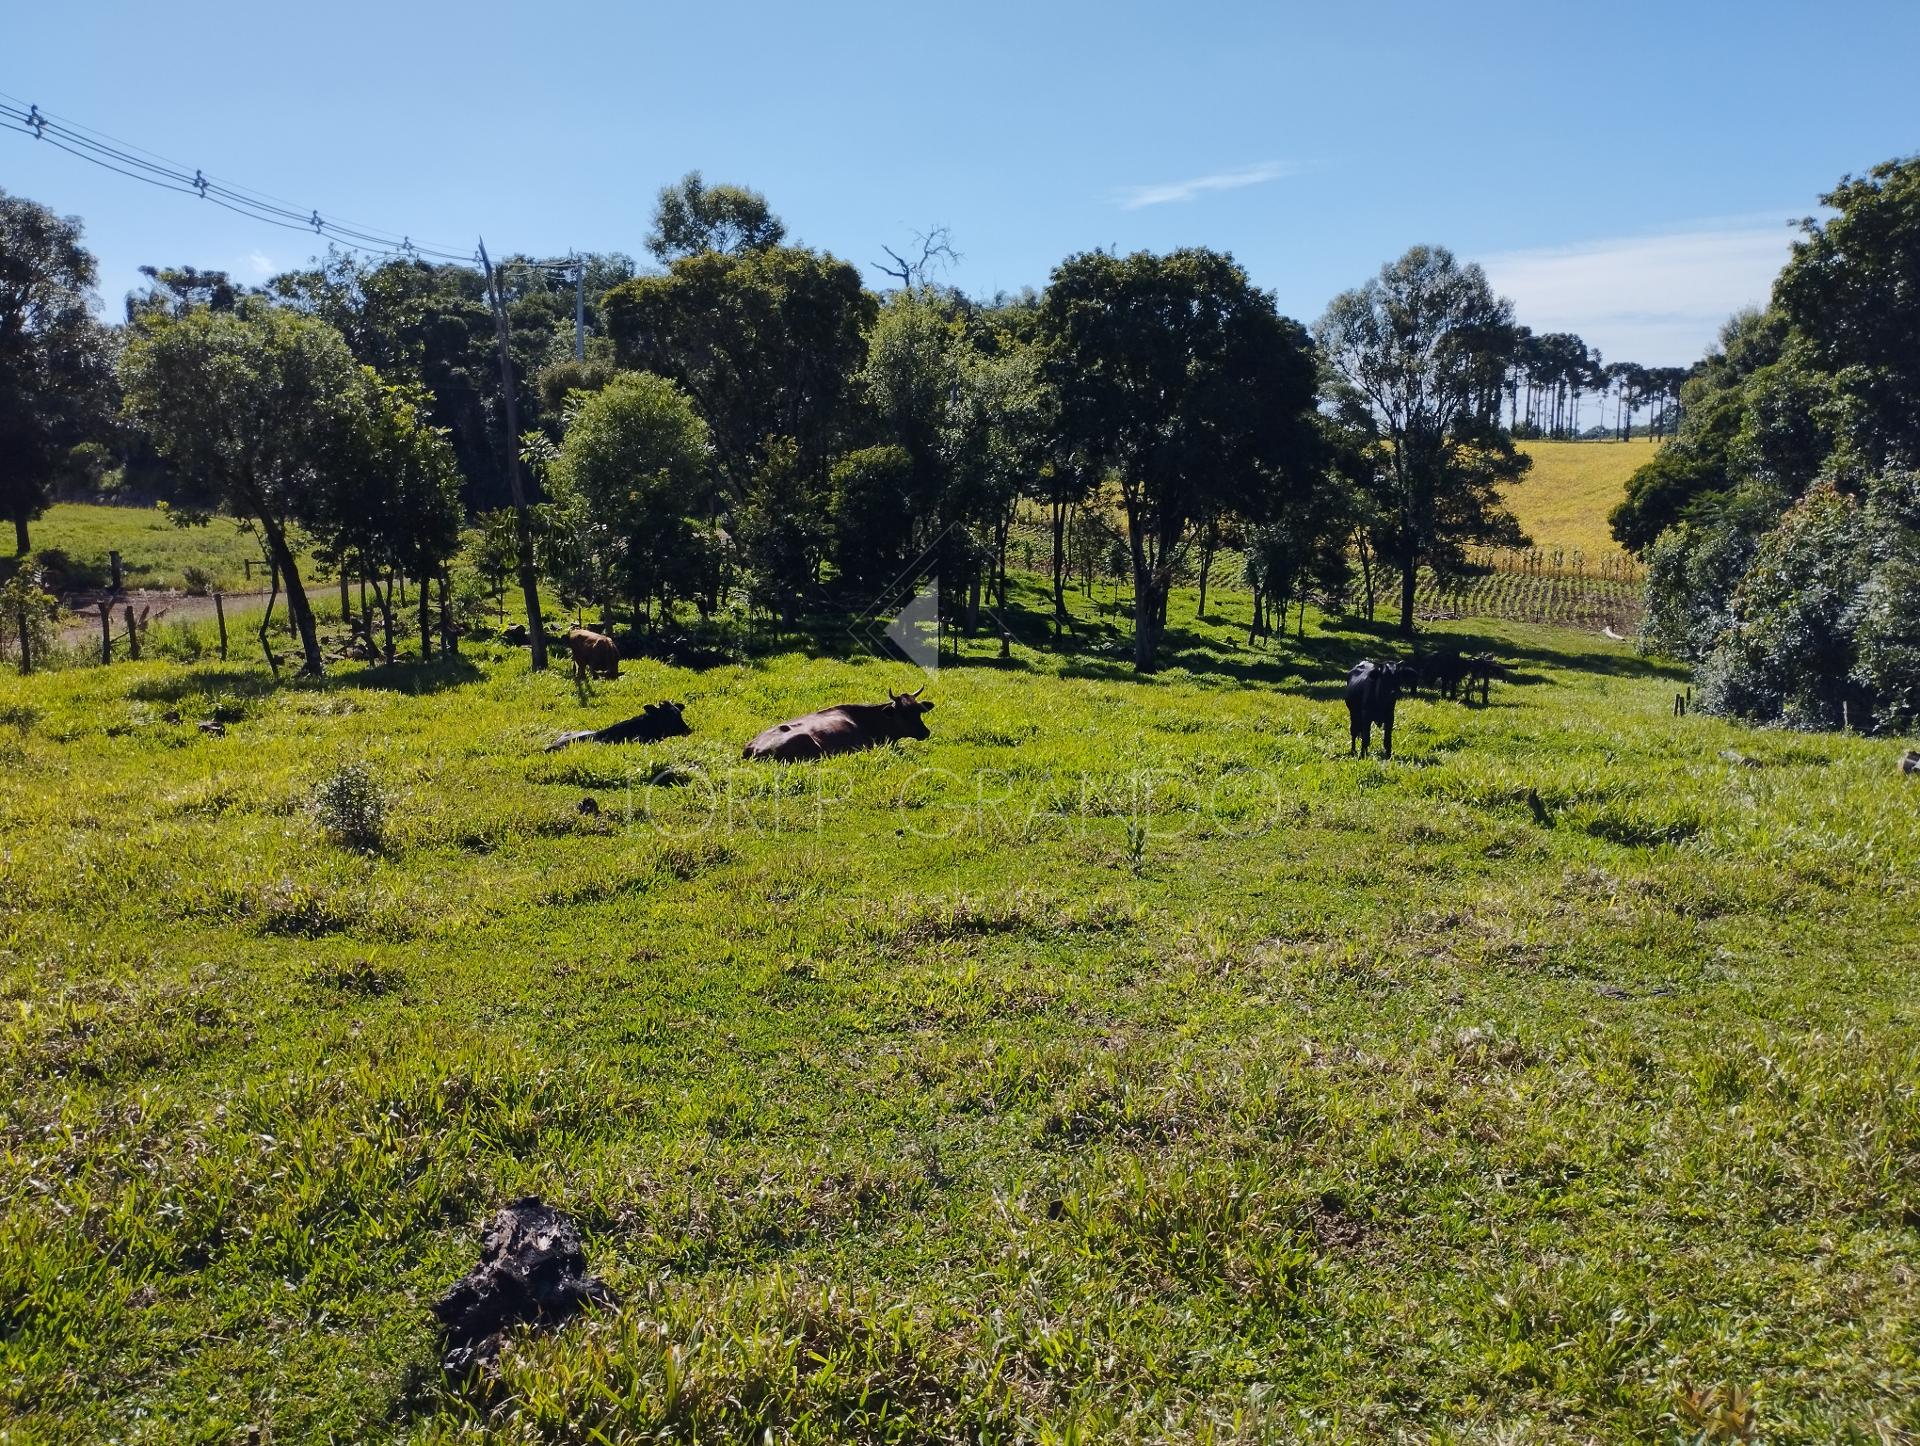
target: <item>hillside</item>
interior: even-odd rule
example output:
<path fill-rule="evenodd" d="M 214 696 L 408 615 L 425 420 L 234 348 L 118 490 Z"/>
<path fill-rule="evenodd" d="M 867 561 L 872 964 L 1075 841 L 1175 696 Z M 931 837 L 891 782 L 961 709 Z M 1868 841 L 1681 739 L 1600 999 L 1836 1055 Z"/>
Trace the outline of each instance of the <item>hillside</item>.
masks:
<path fill-rule="evenodd" d="M 1534 461 L 1527 478 L 1507 492 L 1507 501 L 1536 545 L 1545 549 L 1580 550 L 1590 564 L 1623 554 L 1608 532 L 1607 515 L 1624 495 L 1625 482 L 1636 469 L 1650 459 L 1661 443 L 1644 437 L 1626 441 L 1529 441 L 1521 447 Z"/>
<path fill-rule="evenodd" d="M 779 1440 L 1692 1439 L 1750 1394 L 1769 1442 L 1902 1438 L 1920 1426 L 1912 1231 L 1919 1199 L 1920 849 L 1888 741 L 1756 731 L 1670 712 L 1675 676 L 1602 639 L 1508 625 L 1441 631 L 1508 661 L 1489 707 L 1404 702 L 1393 761 L 1349 759 L 1338 675 L 1384 637 L 1309 620 L 1306 641 L 1248 651 L 1244 595 L 1196 632 L 1191 593 L 1176 598 L 1168 670 L 1138 680 L 1097 623 L 1082 654 L 996 653 L 925 681 L 898 664 L 787 654 L 698 673 L 640 661 L 585 691 L 492 644 L 449 666 L 358 669 L 276 690 L 257 667 L 145 663 L 0 680 L 0 986 L 6 993 L 0 1204 L 0 1425 L 25 1439 L 282 1440 Z M 490 1211 L 534 1191 L 576 1216 L 619 1306 L 508 1352 L 498 1381 L 446 1383 L 428 1303 L 473 1262 Z M 742 740 L 798 710 L 926 681 L 932 739 L 809 767 L 741 764 Z M 361 854 L 327 841 L 313 806 L 322 781 L 358 762 L 391 798 L 381 846 Z M 695 735 L 652 746 L 541 752 L 555 733 L 682 698 Z"/>
<path fill-rule="evenodd" d="M 177 527 L 163 508 L 61 502 L 32 524 L 30 555 L 57 589 L 75 591 L 104 586 L 110 574 L 110 551 L 122 554 L 124 584 L 129 589 L 180 590 L 188 586 L 188 568 L 199 569 L 209 587 L 234 592 L 263 587 L 261 545 L 230 517 L 216 516 L 202 526 Z M 17 561 L 11 555 L 0 557 L 0 577 L 11 575 Z"/>

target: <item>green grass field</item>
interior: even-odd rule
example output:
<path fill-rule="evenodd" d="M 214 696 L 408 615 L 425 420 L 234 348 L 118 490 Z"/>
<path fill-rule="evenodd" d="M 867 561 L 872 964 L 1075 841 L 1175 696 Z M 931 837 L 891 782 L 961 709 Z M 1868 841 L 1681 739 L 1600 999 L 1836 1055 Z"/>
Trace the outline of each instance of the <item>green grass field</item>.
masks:
<path fill-rule="evenodd" d="M 1380 639 L 1321 629 L 1270 652 L 1241 649 L 1245 599 L 1228 597 L 1157 678 L 1136 681 L 1112 648 L 950 668 L 930 684 L 932 740 L 803 767 L 740 764 L 740 744 L 771 719 L 917 682 L 899 664 L 783 655 L 697 674 L 639 662 L 588 695 L 491 645 L 443 667 L 357 670 L 276 691 L 257 665 L 147 663 L 0 680 L 0 978 L 6 994 L 0 1153 L 0 1440 L 48 1441 L 1622 1440 L 1897 1441 L 1920 1431 L 1920 923 L 1915 795 L 1890 741 L 1759 732 L 1670 712 L 1675 677 L 1604 641 L 1512 625 L 1456 634 L 1510 661 L 1488 707 L 1406 702 L 1393 761 L 1348 759 L 1337 674 Z M 620 1306 L 515 1345 L 497 1381 L 446 1383 L 428 1303 L 475 1259 L 479 1227 L 502 1200 L 532 1191 L 575 1214 Z M 331 842 L 308 806 L 321 779 L 359 761 L 392 793 L 384 846 L 361 854 Z M 682 698 L 695 736 L 649 747 L 540 751 L 553 734 Z"/>
<path fill-rule="evenodd" d="M 1528 441 L 1521 447 L 1533 460 L 1533 466 L 1522 482 L 1508 490 L 1505 498 L 1526 531 L 1540 548 L 1579 550 L 1589 562 L 1622 555 L 1608 528 L 1608 513 L 1624 496 L 1626 481 L 1637 468 L 1650 460 L 1661 443 L 1645 437 L 1625 441 Z"/>
<path fill-rule="evenodd" d="M 117 549 L 122 555 L 124 583 L 130 589 L 185 589 L 190 565 L 208 574 L 212 587 L 225 591 L 253 590 L 267 585 L 261 573 L 262 552 L 258 540 L 227 517 L 214 517 L 205 526 L 176 527 L 165 512 L 157 508 L 61 503 L 31 525 L 32 558 L 74 589 L 103 586 L 109 577 L 109 553 Z M 17 563 L 11 554 L 0 558 L 0 576 L 10 575 Z M 252 562 L 254 577 L 248 580 L 244 563 Z"/>

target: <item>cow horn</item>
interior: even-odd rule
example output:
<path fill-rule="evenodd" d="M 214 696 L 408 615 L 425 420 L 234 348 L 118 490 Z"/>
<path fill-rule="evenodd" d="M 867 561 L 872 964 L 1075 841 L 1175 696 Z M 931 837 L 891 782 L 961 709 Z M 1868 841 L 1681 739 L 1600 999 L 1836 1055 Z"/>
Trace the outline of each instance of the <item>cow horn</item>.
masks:
<path fill-rule="evenodd" d="M 925 684 L 911 693 L 902 695 L 906 699 L 918 699 L 923 692 Z"/>

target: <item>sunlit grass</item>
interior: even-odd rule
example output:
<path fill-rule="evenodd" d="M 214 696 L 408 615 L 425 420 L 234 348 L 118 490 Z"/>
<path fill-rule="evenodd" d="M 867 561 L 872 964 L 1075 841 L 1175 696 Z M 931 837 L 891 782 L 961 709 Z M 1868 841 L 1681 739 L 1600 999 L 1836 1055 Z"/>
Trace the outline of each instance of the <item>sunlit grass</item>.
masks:
<path fill-rule="evenodd" d="M 0 1419 L 23 1439 L 274 1440 L 775 1440 L 1381 1438 L 1496 1440 L 1690 1439 L 1707 1404 L 1750 1392 L 1766 1440 L 1896 1439 L 1920 1428 L 1920 1069 L 1915 801 L 1891 740 L 1760 732 L 1670 712 L 1675 678 L 1600 639 L 1509 625 L 1453 634 L 1509 663 L 1488 707 L 1405 702 L 1392 763 L 1347 759 L 1339 673 L 1394 643 L 1309 616 L 1306 641 L 1245 651 L 1246 599 L 1182 597 L 1167 670 L 1135 680 L 1118 631 L 1067 657 L 989 644 L 930 683 L 932 740 L 801 768 L 742 764 L 740 745 L 770 720 L 907 683 L 903 665 L 792 654 L 696 673 L 638 660 L 587 696 L 493 644 L 439 668 L 340 669 L 329 681 L 271 689 L 259 665 L 155 662 L 0 681 Z M 469 1392 L 441 1380 L 428 1301 L 471 1264 L 490 1209 L 533 1191 L 574 1214 L 621 1306 L 510 1350 L 500 1379 Z M 691 738 L 544 755 L 547 739 L 669 697 L 686 701 Z M 384 806 L 378 848 L 330 841 L 314 799 L 349 767 L 377 781 Z"/>

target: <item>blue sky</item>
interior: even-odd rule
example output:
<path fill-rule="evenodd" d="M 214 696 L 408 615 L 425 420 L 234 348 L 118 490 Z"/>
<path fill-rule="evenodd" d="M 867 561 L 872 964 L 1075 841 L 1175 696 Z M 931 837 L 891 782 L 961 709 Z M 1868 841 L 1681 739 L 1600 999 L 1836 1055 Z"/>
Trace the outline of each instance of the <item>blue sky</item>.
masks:
<path fill-rule="evenodd" d="M 656 188 L 691 168 L 763 189 L 797 238 L 864 265 L 934 222 L 949 225 L 964 259 L 948 279 L 974 293 L 1043 285 L 1053 264 L 1073 250 L 1204 244 L 1232 251 L 1301 320 L 1414 242 L 1438 242 L 1482 263 L 1535 330 L 1577 329 L 1613 360 L 1691 361 L 1731 309 L 1763 299 L 1799 216 L 1844 173 L 1920 148 L 1913 60 L 1920 52 L 1920 3 L 1406 4 L 792 4 L 675 5 L 578 0 L 569 5 L 204 3 L 14 3 L 0 23 L 0 91 L 222 178 L 381 228 L 469 250 L 478 233 L 497 251 L 626 250 L 638 256 Z M 249 281 L 304 259 L 311 240 L 110 174 L 11 132 L 0 132 L 0 186 L 84 218 L 111 309 L 145 262 L 224 268 Z"/>

